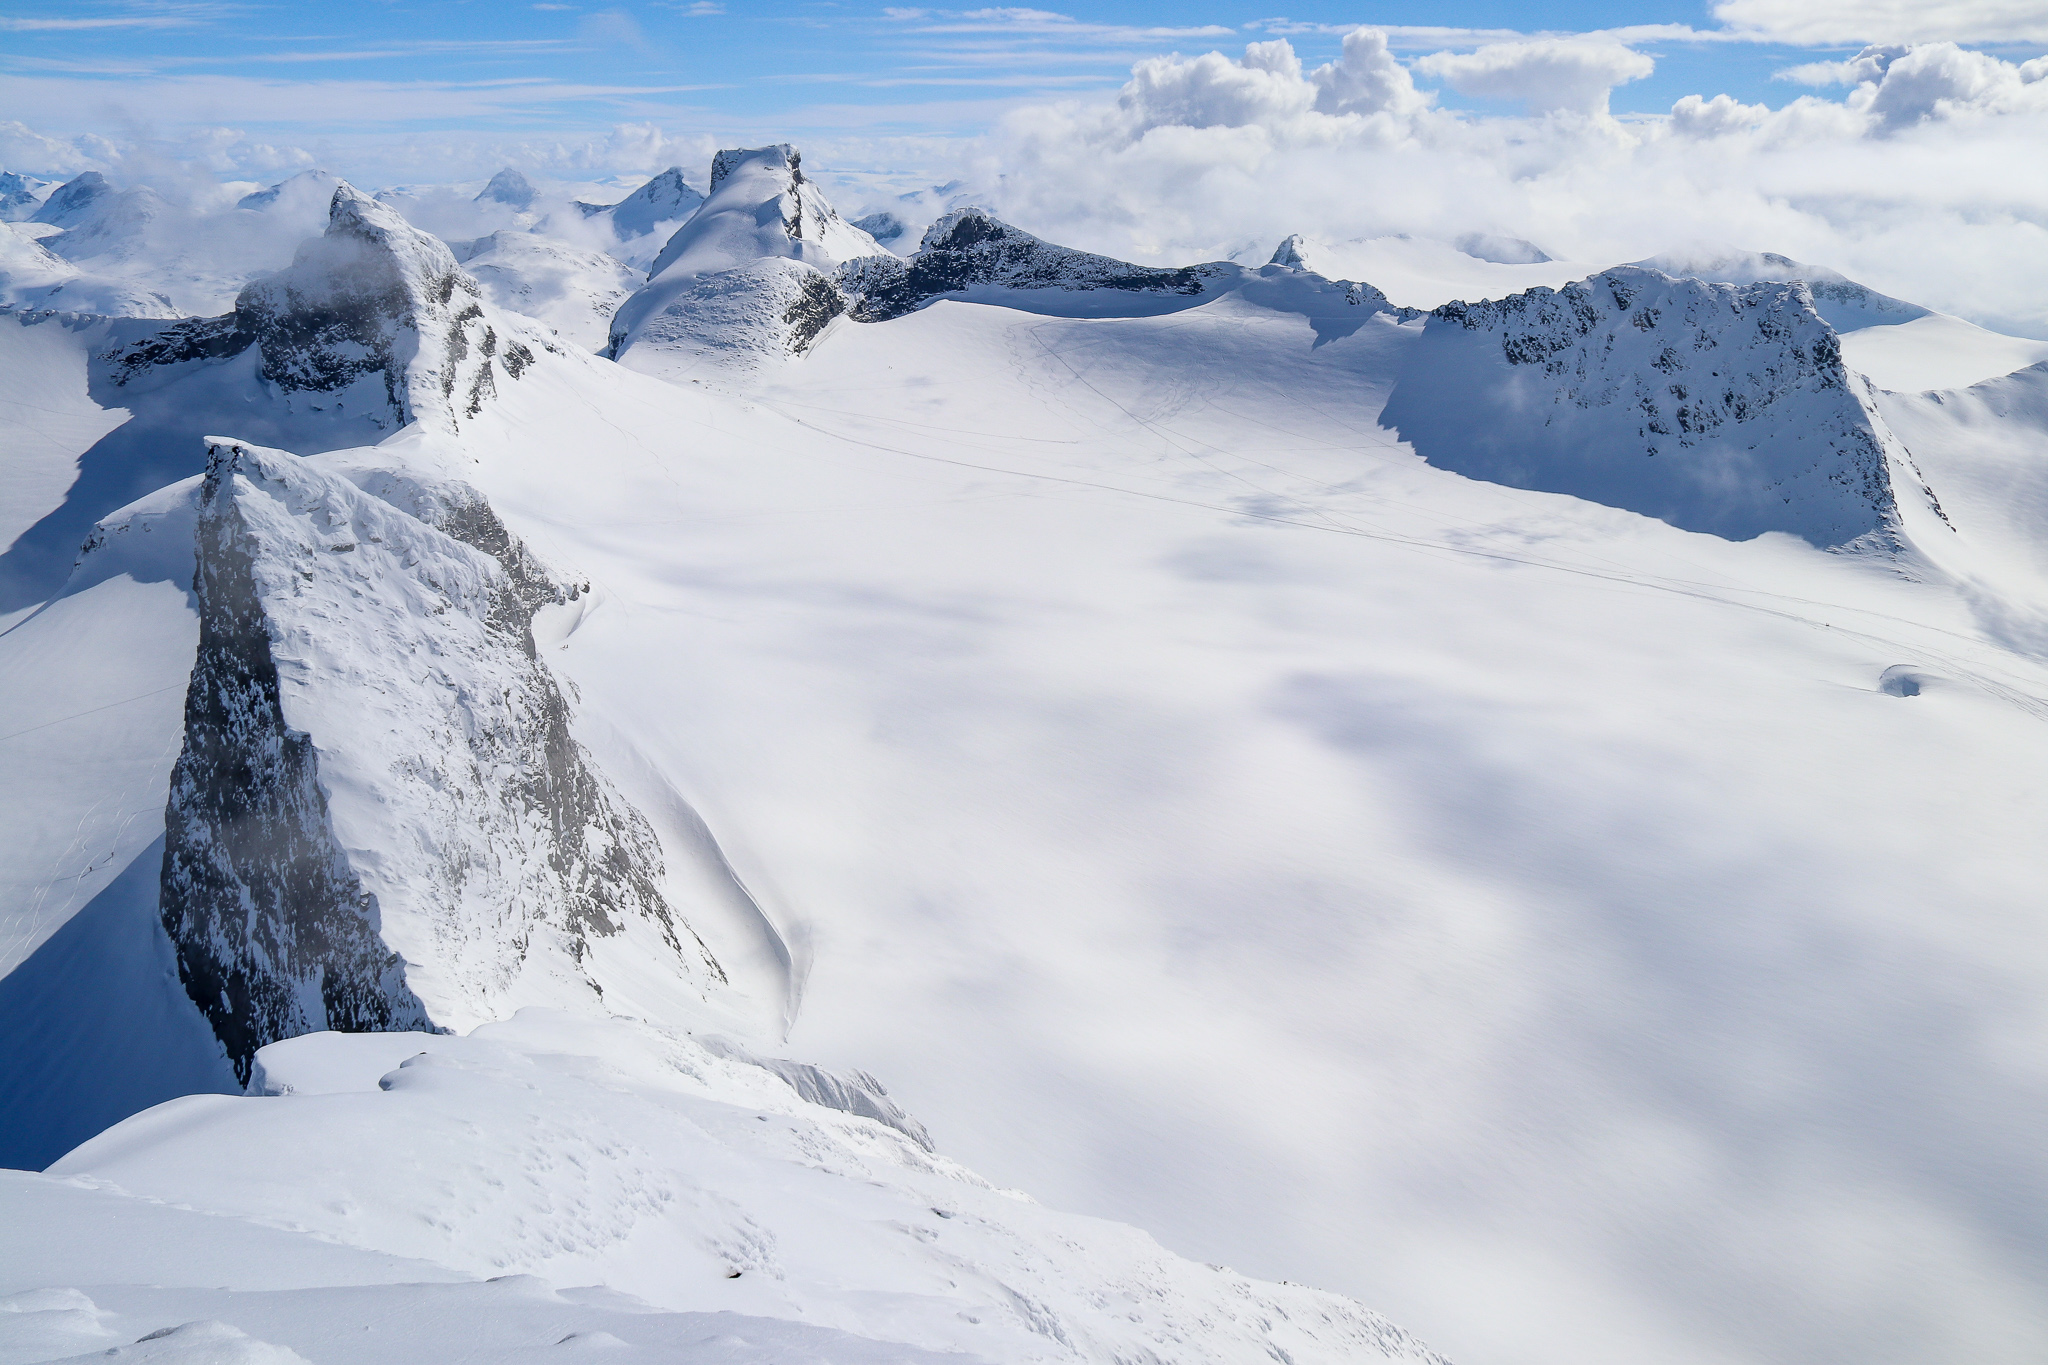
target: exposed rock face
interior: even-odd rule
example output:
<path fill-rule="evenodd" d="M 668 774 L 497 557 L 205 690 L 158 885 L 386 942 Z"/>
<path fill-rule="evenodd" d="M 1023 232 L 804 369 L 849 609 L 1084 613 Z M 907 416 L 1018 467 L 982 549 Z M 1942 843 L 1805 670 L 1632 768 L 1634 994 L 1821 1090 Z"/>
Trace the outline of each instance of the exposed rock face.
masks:
<path fill-rule="evenodd" d="M 363 424 L 362 440 L 373 440 L 413 421 L 429 421 L 454 430 L 496 394 L 499 374 L 514 380 L 548 343 L 538 329 L 505 330 L 485 314 L 478 283 L 460 269 L 446 245 L 345 183 L 334 190 L 325 233 L 301 246 L 290 268 L 244 287 L 231 315 L 182 321 L 107 355 L 118 386 L 167 366 L 229 359 L 255 348 L 257 374 L 290 412 L 308 411 Z"/>
<path fill-rule="evenodd" d="M 478 307 L 480 291 L 438 239 L 412 228 L 396 212 L 345 185 L 336 190 L 326 233 L 301 247 L 290 269 L 249 285 L 236 302 L 236 328 L 262 350 L 261 376 L 287 395 L 301 393 L 374 405 L 380 395 L 393 428 L 432 413 L 450 420 L 476 413 L 495 390 L 491 363 L 500 339 Z"/>
<path fill-rule="evenodd" d="M 244 1077 L 255 1048 L 304 1031 L 466 1027 L 526 1004 L 586 1004 L 602 994 L 585 961 L 596 943 L 622 937 L 687 981 L 722 981 L 722 970 L 662 898 L 662 856 L 650 828 L 605 779 L 571 735 L 568 702 L 534 651 L 532 612 L 577 590 L 554 582 L 471 488 L 388 470 L 354 469 L 347 478 L 285 453 L 216 440 L 210 452 L 197 533 L 201 642 L 189 692 L 185 746 L 172 778 L 160 908 L 187 988 Z"/>
<path fill-rule="evenodd" d="M 1102 290 L 1179 296 L 1192 302 L 1236 281 L 1244 272 L 1229 265 L 1199 265 L 1171 269 L 1139 266 L 1050 244 L 1006 223 L 980 208 L 964 208 L 944 215 L 926 233 L 917 252 L 906 261 L 890 256 L 861 259 L 843 268 L 840 275 L 843 290 L 857 299 L 851 314 L 859 321 L 883 321 L 910 313 L 945 295 L 963 296 L 977 289 L 1093 291 Z"/>
<path fill-rule="evenodd" d="M 1720 285 L 1624 266 L 1556 291 L 1540 288 L 1487 304 L 1449 304 L 1431 313 L 1381 418 L 1434 464 L 1489 481 L 1577 496 L 1654 516 L 1683 528 L 1742 540 L 1772 530 L 1790 532 L 1821 546 L 1840 546 L 1890 529 L 1895 508 L 1889 447 L 1895 446 L 1858 382 L 1843 367 L 1837 335 L 1817 313 L 1805 283 Z M 1901 469 L 1918 482 L 1902 450 L 1896 453 Z"/>

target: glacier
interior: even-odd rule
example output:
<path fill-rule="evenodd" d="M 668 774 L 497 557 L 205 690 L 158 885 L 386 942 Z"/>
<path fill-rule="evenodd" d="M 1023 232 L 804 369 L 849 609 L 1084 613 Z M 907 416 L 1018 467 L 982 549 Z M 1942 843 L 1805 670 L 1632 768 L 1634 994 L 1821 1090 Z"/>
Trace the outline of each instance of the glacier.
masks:
<path fill-rule="evenodd" d="M 0 318 L 8 539 L 0 549 L 0 915 L 3 1138 L 0 1340 L 9 1358 L 439 1359 L 456 1350 L 760 1359 L 1677 1361 L 2032 1361 L 2047 1347 L 2039 1217 L 2039 775 L 2048 759 L 2048 565 L 2040 540 L 2048 356 L 1787 256 L 1686 245 L 1636 263 L 1555 261 L 1519 240 L 1286 242 L 1262 264 L 1137 265 L 1052 244 L 963 198 L 899 256 L 832 207 L 792 146 L 719 153 L 700 206 L 682 170 L 648 185 L 649 228 L 633 236 L 536 184 L 372 196 L 316 175 L 223 223 L 320 210 L 300 240 L 204 309 L 72 311 L 26 296 Z M 406 216 L 459 200 L 500 223 L 443 239 Z"/>

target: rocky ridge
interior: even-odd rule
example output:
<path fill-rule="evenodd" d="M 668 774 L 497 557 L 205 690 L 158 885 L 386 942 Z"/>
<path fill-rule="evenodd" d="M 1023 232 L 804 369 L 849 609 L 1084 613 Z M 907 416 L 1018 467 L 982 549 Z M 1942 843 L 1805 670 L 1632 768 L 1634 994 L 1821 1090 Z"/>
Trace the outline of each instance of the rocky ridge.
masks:
<path fill-rule="evenodd" d="M 663 856 L 646 822 L 611 786 L 570 733 L 570 706 L 534 648 L 530 625 L 535 609 L 581 591 L 548 575 L 471 488 L 365 464 L 338 472 L 285 453 L 215 439 L 200 501 L 196 581 L 202 635 L 188 696 L 184 750 L 172 775 L 160 908 L 187 990 L 244 1076 L 256 1048 L 306 1031 L 465 1027 L 530 1003 L 573 1004 L 603 997 L 590 959 L 597 944 L 624 936 L 634 953 L 664 959 L 679 983 L 713 984 L 724 973 L 662 896 Z"/>
<path fill-rule="evenodd" d="M 1450 303 L 1431 312 L 1381 418 L 1433 463 L 1487 481 L 1578 496 L 1737 540 L 1782 530 L 1829 548 L 1889 537 L 1896 521 L 1895 471 L 1930 501 L 1909 458 L 1872 407 L 1864 382 L 1844 367 L 1837 335 L 1817 311 L 1806 283 L 1717 284 L 1622 266 L 1560 290 L 1540 288 L 1488 303 Z"/>

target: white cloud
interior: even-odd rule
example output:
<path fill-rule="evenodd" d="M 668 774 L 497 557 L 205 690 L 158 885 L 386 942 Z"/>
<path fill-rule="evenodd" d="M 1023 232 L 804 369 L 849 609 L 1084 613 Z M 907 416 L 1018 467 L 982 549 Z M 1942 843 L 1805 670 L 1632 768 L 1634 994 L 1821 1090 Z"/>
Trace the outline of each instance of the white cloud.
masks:
<path fill-rule="evenodd" d="M 1715 137 L 1754 129 L 1768 120 L 1773 113 L 1767 105 L 1746 105 L 1725 94 L 1719 94 L 1708 100 L 1696 94 L 1683 97 L 1673 106 L 1671 113 L 1671 131 L 1681 136 L 1695 138 Z"/>
<path fill-rule="evenodd" d="M 1588 114 L 1605 114 L 1613 87 L 1650 75 L 1655 61 L 1616 41 L 1594 38 L 1532 40 L 1487 44 L 1470 53 L 1434 53 L 1416 61 L 1416 70 L 1439 77 L 1462 95 L 1520 101 L 1532 112 L 1567 111 Z"/>
<path fill-rule="evenodd" d="M 2048 8 L 2038 0 L 1717 0 L 1712 13 L 1728 28 L 1791 45 L 1830 45 L 1852 43 L 1900 43 L 1942 41 L 1978 43 L 2048 42 Z"/>
<path fill-rule="evenodd" d="M 1137 63 L 1118 97 L 1126 137 L 1140 137 L 1153 128 L 1265 127 L 1308 119 L 1384 115 L 1402 119 L 1426 107 L 1430 97 L 1416 90 L 1407 70 L 1389 54 L 1383 33 L 1363 28 L 1346 36 L 1341 57 L 1308 73 L 1285 38 L 1249 44 L 1240 60 L 1213 52 L 1190 58 L 1177 55 L 1149 58 Z"/>
<path fill-rule="evenodd" d="M 1856 57 L 1844 61 L 1807 63 L 1774 73 L 1773 78 L 1814 86 L 1855 85 L 1880 80 L 1889 64 L 1910 49 L 1903 45 L 1881 46 L 1866 46 Z"/>
<path fill-rule="evenodd" d="M 1962 49 L 1953 43 L 1943 42 L 1916 47 L 1887 64 L 1880 82 L 1859 88 L 1859 94 L 1868 92 L 1868 111 L 1884 130 L 1894 130 L 1923 122 L 2021 112 L 2048 112 L 2048 59 L 2039 59 L 2017 66 L 1982 53 Z"/>
<path fill-rule="evenodd" d="M 1842 99 L 1803 96 L 1777 111 L 1722 95 L 1681 99 L 1668 120 L 1624 123 L 1602 118 L 1480 117 L 1427 107 L 1398 64 L 1370 65 L 1379 43 L 1365 37 L 1351 51 L 1391 82 L 1374 111 L 1329 112 L 1336 71 L 1304 72 L 1292 51 L 1261 43 L 1239 61 L 1216 54 L 1142 61 L 1114 104 L 1056 101 L 1017 109 L 965 168 L 999 213 L 1046 237 L 1148 263 L 1170 263 L 1267 252 L 1290 231 L 1341 240 L 1404 232 L 1445 239 L 1481 231 L 1529 239 L 1560 258 L 1609 263 L 1636 259 L 1701 236 L 1826 264 L 1893 294 L 1991 323 L 2048 336 L 2048 230 L 2048 113 L 2032 103 L 2048 62 L 2018 66 L 1943 46 L 1915 49 Z"/>

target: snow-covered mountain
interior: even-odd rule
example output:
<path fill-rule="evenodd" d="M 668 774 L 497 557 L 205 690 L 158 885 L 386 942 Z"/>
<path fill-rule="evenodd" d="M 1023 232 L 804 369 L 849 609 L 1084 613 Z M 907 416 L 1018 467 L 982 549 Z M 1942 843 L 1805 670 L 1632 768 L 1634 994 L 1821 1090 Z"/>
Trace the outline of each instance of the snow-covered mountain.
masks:
<path fill-rule="evenodd" d="M 687 377 L 694 370 L 751 370 L 803 352 L 845 304 L 830 275 L 841 263 L 863 258 L 897 259 L 865 233 L 847 223 L 802 172 L 800 154 L 786 143 L 764 149 L 720 151 L 713 165 L 709 195 L 653 260 L 646 284 L 621 307 L 613 321 L 607 354 L 630 368 L 671 378 Z"/>
<path fill-rule="evenodd" d="M 0 1034 L 6 1159 L 54 1169 L 0 1179 L 1 1348 L 26 1361 L 105 1352 L 380 1361 L 460 1352 L 1105 1362 L 1433 1359 L 1367 1301 L 1460 1360 L 1552 1363 L 2031 1362 L 2048 1349 L 2039 1239 L 2037 892 L 2048 869 L 2031 827 L 2048 748 L 2048 559 L 2041 542 L 2048 372 L 2036 364 L 1956 392 L 1895 391 L 1857 365 L 1851 342 L 1936 316 L 1795 261 L 1670 254 L 1647 266 L 1555 262 L 1507 240 L 1374 249 L 1507 284 L 1514 270 L 1577 272 L 1431 300 L 1305 248 L 1263 265 L 1142 266 L 1071 250 L 959 205 L 900 258 L 837 216 L 788 147 L 720 154 L 708 197 L 610 327 L 610 360 L 520 315 L 597 267 L 514 227 L 453 250 L 384 204 L 335 186 L 320 234 L 218 316 L 171 321 L 24 310 L 0 315 L 0 538 Z"/>
<path fill-rule="evenodd" d="M 39 209 L 44 199 L 55 187 L 52 182 L 10 171 L 0 171 L 0 222 L 18 221 L 29 218 Z"/>
<path fill-rule="evenodd" d="M 1381 417 L 1430 462 L 1496 483 L 1567 493 L 1734 540 L 1782 530 L 1827 548 L 1894 531 L 1898 486 L 1928 496 L 1853 372 L 1844 367 L 1837 335 L 1818 312 L 1805 283 L 1719 286 L 1623 266 L 1558 291 L 1539 288 L 1493 303 L 1444 305 L 1429 316 Z"/>

